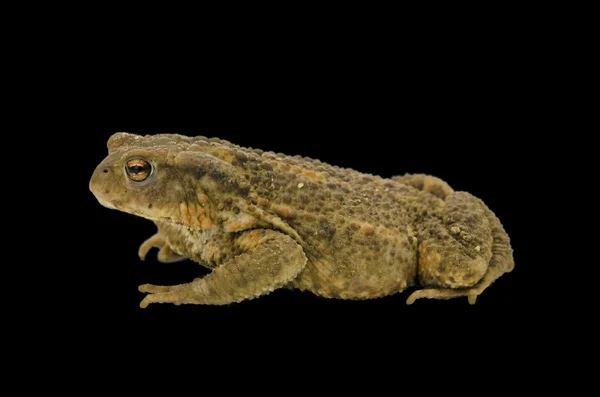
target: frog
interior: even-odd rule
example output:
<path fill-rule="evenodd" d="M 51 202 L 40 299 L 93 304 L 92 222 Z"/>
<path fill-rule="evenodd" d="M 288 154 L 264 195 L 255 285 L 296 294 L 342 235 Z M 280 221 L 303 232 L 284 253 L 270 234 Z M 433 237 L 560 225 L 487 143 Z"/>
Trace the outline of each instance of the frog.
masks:
<path fill-rule="evenodd" d="M 470 304 L 475 304 L 479 295 L 501 276 L 514 268 L 513 249 L 508 235 L 498 218 L 482 200 L 467 192 L 455 191 L 442 179 L 426 174 L 406 174 L 387 178 L 333 165 L 306 157 L 242 147 L 222 139 L 174 134 L 136 134 L 121 132 L 112 135 L 107 142 L 108 156 L 95 168 L 88 187 L 102 206 L 144 218 L 156 223 L 157 232 L 141 244 L 138 251 L 139 259 L 144 260 L 151 249 L 158 248 L 158 262 L 169 263 L 191 260 L 209 269 L 211 273 L 180 285 L 141 284 L 138 289 L 146 294 L 140 304 L 143 309 L 154 303 L 228 305 L 261 297 L 279 289 L 306 291 L 323 298 L 357 300 L 381 298 L 415 288 L 405 301 L 409 305 L 420 299 L 446 299 L 465 297 Z"/>

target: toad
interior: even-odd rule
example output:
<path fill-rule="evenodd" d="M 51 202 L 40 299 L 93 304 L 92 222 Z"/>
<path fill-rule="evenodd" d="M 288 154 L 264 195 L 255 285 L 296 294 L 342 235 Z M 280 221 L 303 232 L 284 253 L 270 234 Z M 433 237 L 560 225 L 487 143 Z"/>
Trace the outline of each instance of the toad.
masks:
<path fill-rule="evenodd" d="M 421 298 L 446 299 L 465 296 L 472 305 L 478 296 L 504 273 L 513 270 L 514 262 L 509 238 L 497 217 L 481 200 L 466 192 L 455 192 L 447 183 L 433 176 L 416 174 L 384 178 L 330 165 L 314 159 L 241 147 L 220 139 L 164 134 L 143 136 L 117 132 L 108 141 L 108 155 L 94 171 L 89 186 L 99 203 L 106 207 L 149 219 L 157 225 L 157 233 L 141 244 L 139 255 L 142 261 L 153 247 L 158 248 L 158 260 L 167 263 L 190 259 L 212 270 L 210 274 L 185 284 L 172 286 L 142 285 L 138 289 L 146 294 L 140 305 L 143 309 L 152 303 L 225 305 L 259 297 L 280 288 L 299 289 L 327 298 L 358 300 L 377 298 L 401 292 L 412 286 L 419 287 L 407 299 L 408 305 Z"/>

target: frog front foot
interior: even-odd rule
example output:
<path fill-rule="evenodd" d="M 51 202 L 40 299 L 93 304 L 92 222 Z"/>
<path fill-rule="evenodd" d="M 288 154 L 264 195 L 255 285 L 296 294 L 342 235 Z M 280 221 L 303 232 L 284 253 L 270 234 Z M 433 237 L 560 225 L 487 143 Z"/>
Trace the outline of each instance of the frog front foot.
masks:
<path fill-rule="evenodd" d="M 152 248 L 158 248 L 159 252 L 157 258 L 159 262 L 166 263 L 172 263 L 181 261 L 187 259 L 187 257 L 176 254 L 167 243 L 165 238 L 159 233 L 157 233 L 142 243 L 138 251 L 138 254 L 141 260 L 144 261 L 147 254 Z"/>

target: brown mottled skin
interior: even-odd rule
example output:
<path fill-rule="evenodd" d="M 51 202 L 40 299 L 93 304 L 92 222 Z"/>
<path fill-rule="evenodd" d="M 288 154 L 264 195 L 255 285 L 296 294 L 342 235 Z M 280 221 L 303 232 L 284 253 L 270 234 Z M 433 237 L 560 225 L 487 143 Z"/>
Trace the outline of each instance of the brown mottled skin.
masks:
<path fill-rule="evenodd" d="M 140 246 L 139 253 L 142 260 L 152 247 L 160 248 L 158 259 L 165 263 L 189 258 L 213 270 L 211 274 L 190 283 L 176 286 L 141 285 L 139 290 L 148 294 L 141 303 L 141 308 L 153 303 L 227 304 L 257 297 L 282 287 L 306 290 L 327 298 L 368 299 L 398 293 L 413 285 L 422 286 L 407 299 L 409 305 L 419 298 L 445 299 L 467 295 L 471 304 L 495 280 L 514 266 L 509 239 L 500 222 L 482 201 L 465 192 L 455 192 L 442 180 L 427 175 L 409 175 L 387 179 L 329 165 L 316 160 L 243 148 L 219 139 L 166 134 L 150 136 L 117 133 L 108 140 L 109 155 L 96 169 L 90 182 L 90 189 L 102 205 L 146 218 L 156 222 L 159 231 Z M 145 163 L 149 168 L 132 176 L 127 170 L 138 172 Z"/>

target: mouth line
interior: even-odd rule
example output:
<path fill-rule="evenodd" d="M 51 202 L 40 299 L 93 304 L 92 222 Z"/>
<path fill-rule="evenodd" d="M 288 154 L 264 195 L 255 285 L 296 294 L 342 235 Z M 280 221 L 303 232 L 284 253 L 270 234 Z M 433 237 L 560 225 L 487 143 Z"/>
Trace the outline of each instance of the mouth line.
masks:
<path fill-rule="evenodd" d="M 99 203 L 103 206 L 107 208 L 115 210 L 120 210 L 116 207 L 111 203 L 102 199 L 103 198 L 97 197 L 96 197 Z"/>
<path fill-rule="evenodd" d="M 167 217 L 152 217 L 142 213 L 135 211 L 126 210 L 118 207 L 108 201 L 102 199 L 97 197 L 98 202 L 103 206 L 109 209 L 120 211 L 125 213 L 143 218 L 151 221 L 171 224 L 173 225 L 184 226 L 184 223 L 181 221 L 176 221 L 171 218 Z"/>

